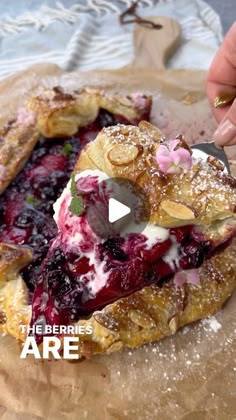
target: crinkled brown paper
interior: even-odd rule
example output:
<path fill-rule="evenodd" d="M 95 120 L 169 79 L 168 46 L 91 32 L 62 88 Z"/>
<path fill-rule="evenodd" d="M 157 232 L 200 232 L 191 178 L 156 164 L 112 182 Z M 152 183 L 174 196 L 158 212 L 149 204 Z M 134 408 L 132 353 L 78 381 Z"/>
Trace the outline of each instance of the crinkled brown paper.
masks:
<path fill-rule="evenodd" d="M 129 350 L 106 356 L 99 356 L 91 360 L 74 363 L 63 361 L 35 361 L 32 357 L 22 361 L 19 357 L 20 351 L 15 341 L 9 337 L 2 337 L 0 343 L 0 418 L 6 420 L 66 419 L 111 420 L 154 420 L 163 419 L 200 420 L 205 419 L 220 420 L 236 418 L 236 298 L 235 294 L 223 310 L 214 317 L 184 328 L 175 335 L 160 342 L 145 346 L 137 350 Z M 204 95 L 204 73 L 195 71 L 158 71 L 130 69 L 108 72 L 94 72 L 63 75 L 61 70 L 53 65 L 43 65 L 34 67 L 0 83 L 0 122 L 9 117 L 18 106 L 23 104 L 30 92 L 40 90 L 40 86 L 64 85 L 71 89 L 83 85 L 96 86 L 108 91 L 117 90 L 125 92 L 140 91 L 154 95 L 152 120 L 170 137 L 182 131 L 189 141 L 202 141 L 210 139 L 215 126 L 211 113 Z M 235 149 L 229 150 L 231 158 L 235 160 Z"/>

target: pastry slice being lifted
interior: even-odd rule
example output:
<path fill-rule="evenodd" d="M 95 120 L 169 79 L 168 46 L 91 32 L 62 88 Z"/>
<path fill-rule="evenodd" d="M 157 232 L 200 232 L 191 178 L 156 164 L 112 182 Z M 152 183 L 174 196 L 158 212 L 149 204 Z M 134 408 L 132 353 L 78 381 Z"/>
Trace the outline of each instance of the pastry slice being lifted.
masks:
<path fill-rule="evenodd" d="M 207 259 L 227 246 L 235 233 L 236 225 L 235 211 L 236 207 L 236 182 L 232 177 L 224 173 L 219 162 L 210 160 L 206 163 L 191 157 L 191 151 L 181 136 L 171 142 L 164 140 L 159 130 L 145 122 L 141 122 L 138 127 L 121 125 L 103 129 L 94 142 L 90 143 L 82 152 L 75 168 L 75 174 L 55 206 L 55 217 L 59 231 L 51 246 L 43 265 L 33 297 L 31 324 L 69 324 L 89 315 L 111 303 L 153 284 L 160 285 L 169 281 L 177 272 L 196 269 Z M 99 204 L 109 201 L 110 193 L 109 188 L 96 189 L 97 185 L 109 177 L 119 177 L 136 183 L 144 190 L 150 203 L 150 212 L 148 224 L 143 233 L 110 234 L 105 238 L 100 238 L 88 223 L 87 210 L 91 200 Z M 79 211 L 72 209 L 72 201 L 75 195 L 79 200 Z M 179 158 L 172 162 L 169 153 L 175 160 L 177 150 Z M 167 158 L 160 160 L 160 152 Z M 165 171 L 162 161 L 168 163 Z M 98 205 L 97 209 L 104 208 Z"/>

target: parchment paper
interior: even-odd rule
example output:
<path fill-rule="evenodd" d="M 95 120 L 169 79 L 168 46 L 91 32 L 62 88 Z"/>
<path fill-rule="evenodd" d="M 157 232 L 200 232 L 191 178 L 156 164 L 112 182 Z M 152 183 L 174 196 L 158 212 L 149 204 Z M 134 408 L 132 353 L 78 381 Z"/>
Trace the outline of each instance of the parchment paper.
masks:
<path fill-rule="evenodd" d="M 15 341 L 9 337 L 1 337 L 0 345 L 0 418 L 4 420 L 74 419 L 109 420 L 153 420 L 164 419 L 199 420 L 206 419 L 219 420 L 236 419 L 236 294 L 221 312 L 212 318 L 184 328 L 175 335 L 160 342 L 145 346 L 137 350 L 120 352 L 109 356 L 100 356 L 90 360 L 77 363 L 69 363 L 65 361 L 35 361 L 32 357 L 25 360 L 19 360 L 20 351 Z M 0 120 L 1 124 L 20 104 L 25 101 L 30 92 L 41 90 L 40 86 L 62 84 L 72 89 L 83 85 L 98 86 L 108 91 L 115 90 L 127 92 L 140 90 L 154 95 L 154 104 L 152 112 L 152 120 L 170 137 L 182 131 L 190 142 L 209 140 L 215 126 L 204 93 L 204 73 L 195 71 L 167 71 L 159 72 L 148 70 L 128 69 L 109 72 L 72 73 L 65 75 L 54 65 L 43 65 L 21 73 L 0 84 Z M 228 152 L 234 160 L 235 148 Z"/>

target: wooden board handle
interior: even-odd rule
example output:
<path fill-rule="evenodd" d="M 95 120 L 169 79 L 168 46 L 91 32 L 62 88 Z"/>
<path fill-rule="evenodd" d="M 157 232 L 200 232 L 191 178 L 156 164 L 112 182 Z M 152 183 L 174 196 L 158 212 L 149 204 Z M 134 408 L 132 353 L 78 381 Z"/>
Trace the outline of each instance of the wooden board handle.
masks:
<path fill-rule="evenodd" d="M 134 59 L 131 64 L 132 66 L 141 67 L 146 67 L 160 69 L 164 69 L 167 61 L 176 49 L 181 39 L 181 27 L 179 23 L 173 19 L 165 17 L 148 17 L 149 20 L 162 25 L 162 29 L 151 29 L 139 24 L 135 24 L 133 37 L 134 41 L 135 55 Z"/>

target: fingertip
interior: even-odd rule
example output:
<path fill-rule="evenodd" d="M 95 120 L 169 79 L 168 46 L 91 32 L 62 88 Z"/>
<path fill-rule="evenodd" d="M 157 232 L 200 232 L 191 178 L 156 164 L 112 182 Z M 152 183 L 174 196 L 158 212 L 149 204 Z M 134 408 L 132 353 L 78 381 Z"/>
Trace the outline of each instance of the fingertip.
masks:
<path fill-rule="evenodd" d="M 221 122 L 216 130 L 213 135 L 213 140 L 215 143 L 216 147 L 221 148 L 221 147 L 235 145 L 236 143 L 236 126 L 227 118 Z"/>

